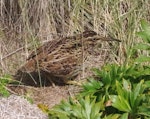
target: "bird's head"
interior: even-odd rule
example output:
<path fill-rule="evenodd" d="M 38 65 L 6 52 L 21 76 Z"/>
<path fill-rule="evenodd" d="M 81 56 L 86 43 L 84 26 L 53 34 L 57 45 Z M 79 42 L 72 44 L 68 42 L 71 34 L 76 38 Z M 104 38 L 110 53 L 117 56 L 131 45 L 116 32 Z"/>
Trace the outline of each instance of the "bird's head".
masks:
<path fill-rule="evenodd" d="M 103 41 L 113 41 L 122 42 L 120 40 L 116 39 L 109 35 L 106 37 L 100 35 L 94 31 L 85 31 L 82 33 L 82 37 L 86 39 L 86 41 L 99 43 L 100 42 L 101 43 Z"/>
<path fill-rule="evenodd" d="M 98 33 L 97 33 L 94 31 L 84 31 L 81 35 L 82 38 L 84 42 L 84 44 L 91 45 L 93 46 L 99 42 L 97 41 L 100 41 Z"/>

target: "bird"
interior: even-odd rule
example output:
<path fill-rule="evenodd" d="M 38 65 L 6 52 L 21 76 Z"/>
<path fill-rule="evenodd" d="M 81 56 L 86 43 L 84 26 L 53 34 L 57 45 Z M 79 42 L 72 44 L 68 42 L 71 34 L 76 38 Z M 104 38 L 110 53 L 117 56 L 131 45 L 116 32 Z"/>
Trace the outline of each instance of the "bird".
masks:
<path fill-rule="evenodd" d="M 83 68 L 83 64 L 86 59 L 87 55 L 94 55 L 94 49 L 97 45 L 103 41 L 115 41 L 120 42 L 120 40 L 110 37 L 103 37 L 96 32 L 91 30 L 92 31 L 85 31 L 79 34 L 72 36 L 68 36 L 56 39 L 43 44 L 35 50 L 31 52 L 31 53 L 27 59 L 26 62 L 22 67 L 18 69 L 17 73 L 15 74 L 15 78 L 26 84 L 36 86 L 40 84 L 44 85 L 48 82 L 50 82 L 50 84 L 65 84 L 77 76 L 78 76 L 78 74 L 82 72 Z M 42 82 L 47 82 L 45 83 Z"/>

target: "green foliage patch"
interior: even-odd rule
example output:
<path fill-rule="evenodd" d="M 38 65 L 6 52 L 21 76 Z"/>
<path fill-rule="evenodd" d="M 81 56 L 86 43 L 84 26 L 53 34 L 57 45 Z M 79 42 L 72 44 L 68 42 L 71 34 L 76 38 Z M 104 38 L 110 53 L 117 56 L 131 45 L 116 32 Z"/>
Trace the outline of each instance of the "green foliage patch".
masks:
<path fill-rule="evenodd" d="M 6 85 L 7 87 L 7 84 L 12 82 L 11 76 L 10 75 L 6 75 L 2 77 L 0 77 L 0 95 L 6 97 L 10 95 L 9 90 L 8 92 Z"/>

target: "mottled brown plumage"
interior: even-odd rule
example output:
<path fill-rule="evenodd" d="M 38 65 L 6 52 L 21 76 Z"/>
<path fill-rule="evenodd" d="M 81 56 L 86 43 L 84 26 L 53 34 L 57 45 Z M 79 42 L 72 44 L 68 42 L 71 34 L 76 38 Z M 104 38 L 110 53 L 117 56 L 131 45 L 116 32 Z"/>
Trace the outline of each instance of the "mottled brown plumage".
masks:
<path fill-rule="evenodd" d="M 20 80 L 25 83 L 31 85 L 33 85 L 37 83 L 37 78 L 39 81 L 39 78 L 42 80 L 41 82 L 48 79 L 52 80 L 54 82 L 65 82 L 70 79 L 71 79 L 79 74 L 82 70 L 83 65 L 82 65 L 88 55 L 99 55 L 95 53 L 95 46 L 103 40 L 110 41 L 116 40 L 109 37 L 103 37 L 99 36 L 96 32 L 92 31 L 86 31 L 81 34 L 79 34 L 75 36 L 65 37 L 53 40 L 46 43 L 41 46 L 31 53 L 27 60 L 27 63 L 19 69 L 16 75 L 17 79 Z M 28 77 L 33 77 L 32 79 Z M 39 77 L 39 74 L 42 75 Z"/>

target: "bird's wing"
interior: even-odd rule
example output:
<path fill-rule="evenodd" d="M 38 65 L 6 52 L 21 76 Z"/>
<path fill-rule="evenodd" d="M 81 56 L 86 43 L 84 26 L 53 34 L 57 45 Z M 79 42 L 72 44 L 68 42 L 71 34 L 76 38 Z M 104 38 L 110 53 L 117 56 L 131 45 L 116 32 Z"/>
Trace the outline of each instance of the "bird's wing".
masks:
<path fill-rule="evenodd" d="M 30 60 L 36 58 L 36 60 L 40 60 L 40 58 L 44 58 L 46 56 L 54 50 L 55 50 L 56 46 L 57 48 L 61 41 L 61 39 L 55 39 L 57 40 L 53 40 L 43 44 L 43 45 L 39 47 L 32 52 L 31 53 L 27 59 L 28 62 Z"/>

